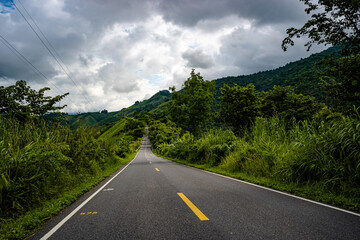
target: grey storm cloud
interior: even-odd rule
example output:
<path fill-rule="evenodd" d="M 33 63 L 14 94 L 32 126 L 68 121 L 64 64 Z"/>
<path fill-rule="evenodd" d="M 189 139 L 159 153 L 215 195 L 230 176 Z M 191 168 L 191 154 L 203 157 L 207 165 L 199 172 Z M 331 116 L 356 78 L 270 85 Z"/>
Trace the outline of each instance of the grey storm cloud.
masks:
<path fill-rule="evenodd" d="M 72 15 L 91 20 L 89 23 L 92 27 L 98 31 L 108 27 L 112 26 L 114 22 L 132 22 L 141 21 L 145 19 L 150 16 L 153 12 L 156 5 L 156 1 L 152 0 L 118 0 L 114 1 L 110 0 L 65 0 L 64 10 Z"/>
<path fill-rule="evenodd" d="M 84 66 L 88 67 L 90 62 L 92 61 L 92 56 L 81 55 L 80 54 L 79 59 L 83 66 Z"/>
<path fill-rule="evenodd" d="M 201 68 L 206 69 L 211 67 L 214 65 L 214 61 L 211 56 L 207 55 L 202 51 L 198 49 L 196 50 L 194 50 L 190 49 L 182 54 L 182 56 L 186 61 L 187 59 L 187 65 L 192 68 Z"/>
<path fill-rule="evenodd" d="M 252 20 L 259 24 L 283 23 L 285 21 L 296 21 L 304 19 L 303 9 L 304 9 L 303 5 L 297 1 L 285 0 L 251 0 L 253 1 L 245 0 L 205 0 L 201 1 L 187 0 L 164 0 L 159 3 L 159 8 L 166 20 L 172 21 L 178 24 L 193 26 L 202 20 L 215 19 L 219 19 L 229 15 L 236 15 L 241 18 Z"/>

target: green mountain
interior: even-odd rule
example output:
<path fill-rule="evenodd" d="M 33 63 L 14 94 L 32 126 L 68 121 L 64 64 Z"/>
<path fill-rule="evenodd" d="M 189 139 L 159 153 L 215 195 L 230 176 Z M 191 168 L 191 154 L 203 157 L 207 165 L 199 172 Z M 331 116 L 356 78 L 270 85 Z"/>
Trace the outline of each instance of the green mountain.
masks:
<path fill-rule="evenodd" d="M 168 101 L 171 97 L 171 93 L 166 90 L 162 90 L 154 95 L 149 99 L 140 102 L 140 101 L 135 102 L 135 104 L 127 108 L 125 108 L 119 111 L 111 112 L 104 111 L 100 112 L 93 112 L 83 113 L 75 115 L 65 115 L 66 120 L 70 125 L 73 130 L 81 126 L 88 126 L 95 127 L 93 126 L 101 127 L 115 122 L 121 119 L 126 116 L 132 116 L 136 114 L 146 113 L 154 109 L 158 106 Z"/>
<path fill-rule="evenodd" d="M 342 48 L 339 47 L 332 47 L 319 53 L 314 54 L 304 59 L 286 64 L 285 66 L 272 70 L 259 72 L 251 75 L 233 76 L 226 77 L 215 80 L 217 92 L 217 96 L 220 96 L 220 89 L 225 84 L 231 85 L 235 84 L 242 86 L 252 83 L 258 91 L 267 91 L 272 89 L 274 85 L 287 86 L 291 85 L 296 87 L 295 92 L 305 95 L 313 96 L 319 101 L 325 101 L 325 92 L 319 84 L 319 78 L 315 75 L 321 71 L 316 64 L 326 57 L 336 53 Z"/>

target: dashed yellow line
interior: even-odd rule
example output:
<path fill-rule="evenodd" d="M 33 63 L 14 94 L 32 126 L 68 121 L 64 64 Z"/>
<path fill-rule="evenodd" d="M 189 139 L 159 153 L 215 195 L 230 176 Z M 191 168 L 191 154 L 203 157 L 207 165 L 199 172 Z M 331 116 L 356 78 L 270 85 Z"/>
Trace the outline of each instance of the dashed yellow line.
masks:
<path fill-rule="evenodd" d="M 201 221 L 204 221 L 209 220 L 193 203 L 182 193 L 177 193 L 180 197 L 188 206 L 197 216 Z"/>
<path fill-rule="evenodd" d="M 98 212 L 81 212 L 80 215 L 94 215 L 98 214 Z"/>
<path fill-rule="evenodd" d="M 160 170 L 157 168 L 154 169 L 159 172 Z"/>

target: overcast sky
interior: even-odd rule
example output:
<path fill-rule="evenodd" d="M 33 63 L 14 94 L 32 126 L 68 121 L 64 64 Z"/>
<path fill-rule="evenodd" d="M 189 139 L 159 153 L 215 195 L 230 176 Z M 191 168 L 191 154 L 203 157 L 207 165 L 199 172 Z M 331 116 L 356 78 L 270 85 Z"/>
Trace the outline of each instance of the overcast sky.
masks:
<path fill-rule="evenodd" d="M 285 54 L 281 48 L 281 41 L 285 36 L 287 27 L 301 27 L 309 17 L 304 11 L 304 5 L 297 0 L 130 0 L 25 0 L 15 1 L 16 7 L 10 0 L 0 0 L 0 35 L 10 43 L 44 75 L 46 79 L 21 60 L 4 45 L 4 40 L 0 38 L 0 85 L 7 86 L 19 80 L 26 80 L 31 87 L 37 89 L 47 86 L 53 89 L 49 93 L 54 96 L 67 92 L 71 94 L 61 103 L 69 105 L 64 111 L 75 112 L 98 111 L 104 109 L 115 111 L 131 105 L 137 100 L 141 101 L 150 97 L 158 91 L 174 86 L 179 90 L 193 68 L 207 80 L 211 80 L 222 77 L 243 75 L 276 68 L 325 49 L 323 46 L 316 46 L 308 53 L 304 47 L 305 39 L 299 39 Z M 33 19 L 59 55 L 65 64 L 61 67 L 44 46 L 18 11 L 19 9 L 47 45 L 47 42 L 32 21 Z M 69 78 L 62 68 L 69 74 Z"/>

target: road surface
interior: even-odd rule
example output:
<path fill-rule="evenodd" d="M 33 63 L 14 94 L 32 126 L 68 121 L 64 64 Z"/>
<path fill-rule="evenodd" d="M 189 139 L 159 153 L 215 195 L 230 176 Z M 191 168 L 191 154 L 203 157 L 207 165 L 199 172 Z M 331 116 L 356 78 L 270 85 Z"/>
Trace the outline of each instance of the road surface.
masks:
<path fill-rule="evenodd" d="M 274 191 L 171 162 L 153 155 L 150 148 L 150 141 L 144 136 L 142 147 L 133 161 L 128 165 L 119 170 L 116 177 L 110 178 L 82 197 L 54 219 L 46 224 L 42 230 L 33 235 L 30 239 L 184 239 L 339 239 L 360 239 L 360 215 L 347 212 L 321 205 Z"/>

